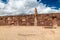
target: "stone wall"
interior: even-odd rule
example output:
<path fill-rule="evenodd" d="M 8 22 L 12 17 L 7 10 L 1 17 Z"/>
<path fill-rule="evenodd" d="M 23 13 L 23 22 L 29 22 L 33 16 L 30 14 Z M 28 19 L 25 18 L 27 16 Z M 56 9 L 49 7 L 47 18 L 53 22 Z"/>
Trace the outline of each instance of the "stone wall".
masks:
<path fill-rule="evenodd" d="M 37 15 L 37 25 L 40 26 L 52 26 L 53 25 L 52 18 L 49 16 L 52 14 L 39 14 L 41 15 Z"/>
<path fill-rule="evenodd" d="M 35 22 L 34 24 L 35 20 L 35 16 L 33 14 L 31 15 L 24 15 L 12 16 L 0 16 L 0 26 L 2 26 L 13 25 L 16 26 L 34 26 Z M 37 14 L 36 18 L 37 20 L 36 19 L 37 23 L 36 22 L 37 25 L 35 26 L 53 26 L 54 24 L 58 24 L 56 25 L 60 26 L 60 13 L 53 13 L 51 14 Z M 54 23 L 54 21 L 55 21 L 55 22 Z"/>
<path fill-rule="evenodd" d="M 34 26 L 34 16 L 32 15 L 22 15 L 18 16 L 0 16 L 0 26 L 10 25 L 19 26 Z"/>

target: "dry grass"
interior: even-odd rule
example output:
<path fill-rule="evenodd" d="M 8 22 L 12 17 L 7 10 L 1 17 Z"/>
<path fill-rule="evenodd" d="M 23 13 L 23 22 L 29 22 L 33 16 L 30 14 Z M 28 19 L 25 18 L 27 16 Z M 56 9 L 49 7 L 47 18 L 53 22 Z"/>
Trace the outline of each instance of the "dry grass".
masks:
<path fill-rule="evenodd" d="M 40 27 L 32 26 L 28 27 L 24 26 L 0 26 L 0 40 L 60 40 L 60 28 L 59 27 L 56 29 L 47 29 Z"/>

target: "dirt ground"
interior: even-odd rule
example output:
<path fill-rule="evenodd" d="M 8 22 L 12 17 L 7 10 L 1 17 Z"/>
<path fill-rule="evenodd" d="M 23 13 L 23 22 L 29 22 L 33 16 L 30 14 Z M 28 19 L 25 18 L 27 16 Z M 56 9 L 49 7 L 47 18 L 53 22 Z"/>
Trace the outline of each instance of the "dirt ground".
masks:
<path fill-rule="evenodd" d="M 47 29 L 43 28 L 40 26 L 41 27 L 33 26 L 28 26 L 30 27 L 26 26 L 28 27 L 24 26 L 0 26 L 0 40 L 60 40 L 60 28 L 58 27 L 55 29 Z"/>

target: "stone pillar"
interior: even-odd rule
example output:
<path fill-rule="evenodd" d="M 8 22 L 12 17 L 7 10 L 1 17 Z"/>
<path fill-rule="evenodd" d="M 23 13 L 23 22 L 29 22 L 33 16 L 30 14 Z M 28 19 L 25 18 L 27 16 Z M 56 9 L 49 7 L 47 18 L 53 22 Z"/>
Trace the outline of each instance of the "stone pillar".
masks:
<path fill-rule="evenodd" d="M 56 28 L 57 26 L 57 22 L 56 19 L 57 21 L 56 15 L 53 14 L 53 28 Z"/>
<path fill-rule="evenodd" d="M 56 28 L 57 26 L 57 24 L 56 17 L 53 21 L 53 28 Z"/>
<path fill-rule="evenodd" d="M 34 26 L 37 26 L 37 9 L 35 7 L 34 12 Z"/>

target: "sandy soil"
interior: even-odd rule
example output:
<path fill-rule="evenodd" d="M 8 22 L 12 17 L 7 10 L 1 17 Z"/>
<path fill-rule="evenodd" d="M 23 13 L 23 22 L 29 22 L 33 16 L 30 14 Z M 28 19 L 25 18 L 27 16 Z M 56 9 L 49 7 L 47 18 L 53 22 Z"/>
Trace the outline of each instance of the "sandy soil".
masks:
<path fill-rule="evenodd" d="M 46 29 L 41 27 L 31 26 L 28 27 L 24 26 L 0 26 L 0 40 L 60 40 L 60 28 L 59 27 L 56 29 Z"/>

